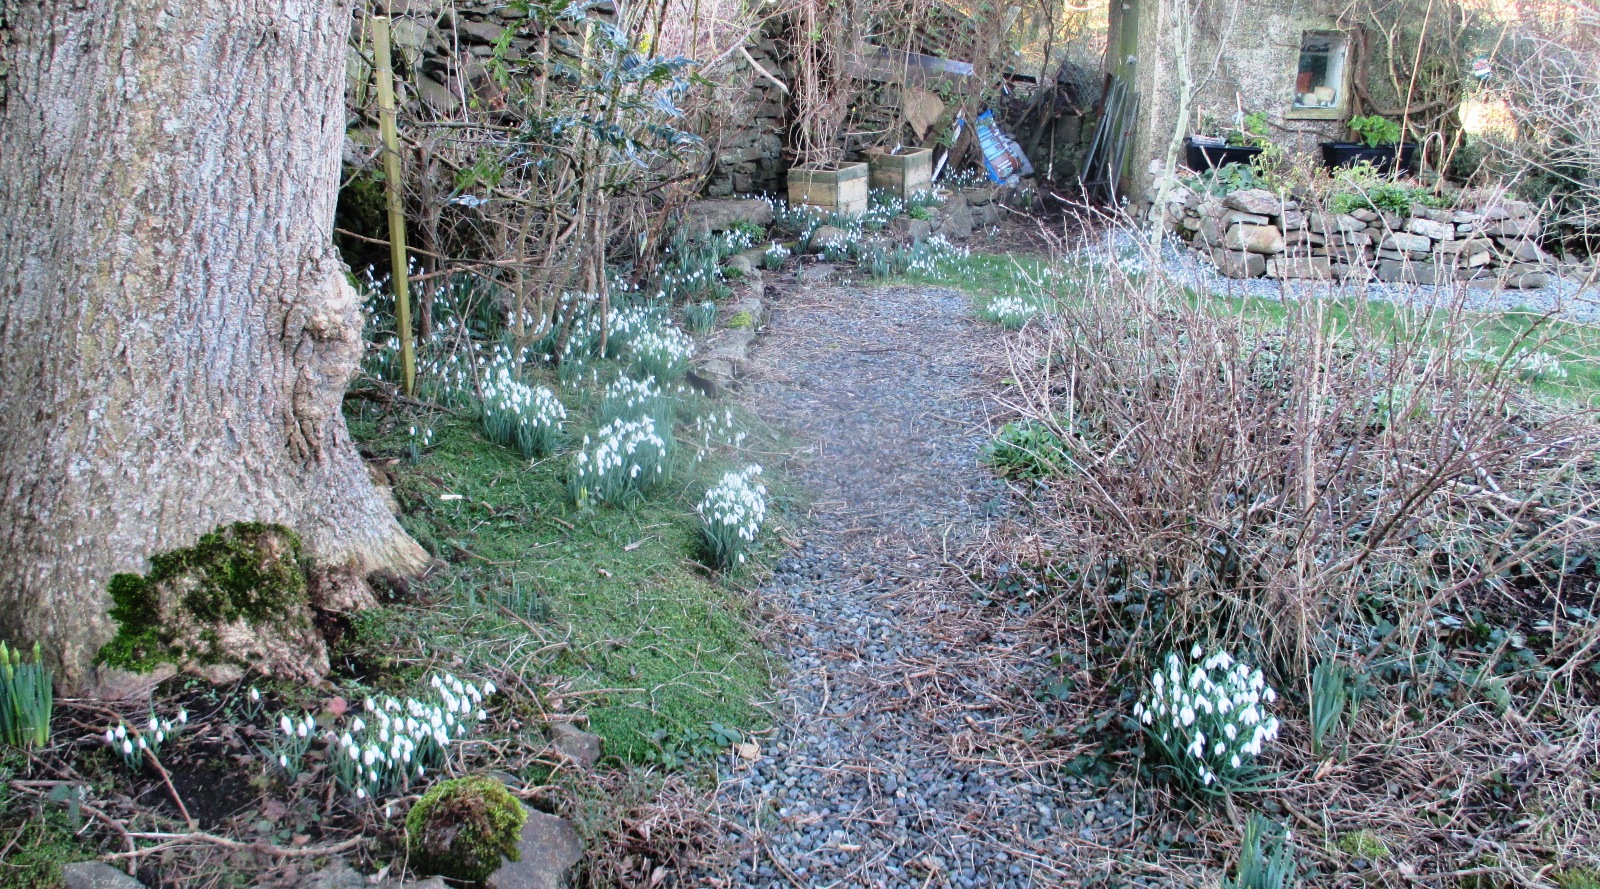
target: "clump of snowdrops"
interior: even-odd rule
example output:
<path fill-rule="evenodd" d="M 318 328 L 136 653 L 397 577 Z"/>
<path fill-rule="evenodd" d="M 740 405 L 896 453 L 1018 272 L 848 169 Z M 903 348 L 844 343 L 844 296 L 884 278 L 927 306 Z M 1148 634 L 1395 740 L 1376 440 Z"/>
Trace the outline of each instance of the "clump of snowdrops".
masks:
<path fill-rule="evenodd" d="M 132 727 L 120 719 L 116 726 L 108 728 L 103 736 L 107 744 L 119 754 L 129 769 L 136 772 L 142 770 L 146 755 L 157 756 L 164 742 L 177 735 L 187 725 L 188 717 L 186 710 L 180 709 L 175 717 L 171 719 L 158 716 L 152 711 L 147 721 L 142 728 Z"/>
<path fill-rule="evenodd" d="M 1149 741 L 1185 786 L 1204 795 L 1252 789 L 1258 759 L 1267 744 L 1277 737 L 1280 723 L 1267 709 L 1278 698 L 1274 690 L 1266 684 L 1262 672 L 1220 650 L 1207 655 L 1198 644 L 1191 651 L 1192 663 L 1187 664 L 1178 653 L 1168 653 L 1163 666 L 1150 674 L 1145 691 L 1133 709 Z"/>
<path fill-rule="evenodd" d="M 569 480 L 569 494 L 580 507 L 596 501 L 620 506 L 640 497 L 646 490 L 669 476 L 673 449 L 671 430 L 659 427 L 650 416 L 635 418 L 618 418 L 604 425 L 593 437 L 585 436 L 580 450 L 575 456 Z"/>
<path fill-rule="evenodd" d="M 993 298 L 980 314 L 983 319 L 998 324 L 1009 330 L 1019 329 L 1044 308 L 1039 299 L 1007 294 Z"/>
<path fill-rule="evenodd" d="M 755 546 L 766 512 L 766 488 L 760 480 L 762 472 L 760 465 L 750 465 L 741 471 L 725 473 L 720 480 L 707 491 L 697 510 L 702 519 L 701 536 L 707 555 L 716 566 L 723 568 L 744 563 Z"/>
<path fill-rule="evenodd" d="M 483 387 L 482 416 L 485 433 L 495 443 L 514 448 L 527 457 L 545 456 L 556 450 L 567 413 L 565 407 L 553 391 L 543 386 L 530 386 L 520 381 L 505 366 L 494 368 Z"/>

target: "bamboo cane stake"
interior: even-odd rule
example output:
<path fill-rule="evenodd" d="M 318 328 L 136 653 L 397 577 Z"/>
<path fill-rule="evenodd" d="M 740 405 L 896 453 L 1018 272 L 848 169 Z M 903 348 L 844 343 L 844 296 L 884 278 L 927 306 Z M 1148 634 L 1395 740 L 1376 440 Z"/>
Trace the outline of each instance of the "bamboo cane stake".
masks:
<path fill-rule="evenodd" d="M 377 85 L 381 139 L 384 147 L 384 164 L 392 269 L 391 278 L 396 301 L 397 331 L 400 342 L 404 394 L 408 397 L 414 396 L 416 371 L 410 311 L 401 160 L 396 123 L 396 104 L 393 83 L 391 52 L 390 21 L 386 16 L 373 16 L 375 73 Z"/>

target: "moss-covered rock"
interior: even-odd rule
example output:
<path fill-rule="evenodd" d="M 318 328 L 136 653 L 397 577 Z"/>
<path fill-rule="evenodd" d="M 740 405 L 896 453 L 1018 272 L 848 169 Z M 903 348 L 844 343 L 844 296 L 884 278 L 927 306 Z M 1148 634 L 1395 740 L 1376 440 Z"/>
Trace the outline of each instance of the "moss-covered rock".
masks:
<path fill-rule="evenodd" d="M 501 782 L 490 777 L 476 776 L 438 782 L 427 791 L 409 811 L 406 821 L 411 864 L 422 872 L 468 882 L 482 882 L 500 866 L 502 857 L 518 860 L 517 844 L 527 813 Z"/>
<path fill-rule="evenodd" d="M 749 311 L 740 311 L 731 317 L 727 323 L 727 326 L 732 329 L 745 329 L 754 327 L 754 317 Z"/>
<path fill-rule="evenodd" d="M 328 668 L 325 642 L 316 628 L 308 596 L 307 570 L 299 537 L 282 525 L 240 522 L 203 536 L 194 546 L 153 556 L 148 575 L 118 574 L 110 580 L 111 616 L 118 624 L 118 633 L 97 654 L 99 664 L 145 673 L 165 662 L 219 680 L 234 678 L 249 669 L 286 678 L 309 680 L 322 676 Z"/>

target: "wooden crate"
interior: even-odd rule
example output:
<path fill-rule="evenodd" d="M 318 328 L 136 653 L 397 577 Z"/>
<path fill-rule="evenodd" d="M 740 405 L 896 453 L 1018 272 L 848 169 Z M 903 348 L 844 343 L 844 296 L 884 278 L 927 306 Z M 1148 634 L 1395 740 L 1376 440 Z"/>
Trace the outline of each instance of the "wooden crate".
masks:
<path fill-rule="evenodd" d="M 868 210 L 869 169 L 866 163 L 845 163 L 829 169 L 807 168 L 791 168 L 788 173 L 788 193 L 790 205 L 806 204 L 828 212 L 860 214 Z"/>
<path fill-rule="evenodd" d="M 891 196 L 903 201 L 908 201 L 914 192 L 932 189 L 932 149 L 903 149 L 898 153 L 875 149 L 867 150 L 869 170 L 869 181 L 872 188 L 883 189 Z"/>

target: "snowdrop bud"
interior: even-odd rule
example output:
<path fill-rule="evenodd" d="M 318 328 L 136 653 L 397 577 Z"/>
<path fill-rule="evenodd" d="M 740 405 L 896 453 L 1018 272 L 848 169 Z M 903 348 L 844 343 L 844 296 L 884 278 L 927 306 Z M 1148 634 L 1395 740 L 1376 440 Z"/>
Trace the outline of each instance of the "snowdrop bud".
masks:
<path fill-rule="evenodd" d="M 288 757 L 284 754 L 280 754 L 279 759 L 280 766 L 286 769 L 288 768 Z"/>
<path fill-rule="evenodd" d="M 254 687 L 249 688 L 248 697 L 252 703 L 259 703 L 260 699 L 260 692 Z"/>
<path fill-rule="evenodd" d="M 147 732 L 153 733 L 157 731 L 159 727 L 159 722 L 153 715 L 147 725 Z"/>
<path fill-rule="evenodd" d="M 287 714 L 280 716 L 279 726 L 282 732 L 286 735 L 292 735 L 294 732 L 294 726 Z"/>
<path fill-rule="evenodd" d="M 140 750 L 144 750 L 148 749 L 146 741 L 144 737 L 139 737 L 137 740 L 137 745 Z"/>
<path fill-rule="evenodd" d="M 178 713 L 178 725 L 186 725 L 188 720 L 188 715 L 186 709 L 180 709 Z"/>
<path fill-rule="evenodd" d="M 133 748 L 132 742 L 125 738 L 122 741 L 121 745 L 124 755 L 131 755 Z"/>
<path fill-rule="evenodd" d="M 357 799 L 365 799 L 367 795 L 364 788 L 357 788 L 356 795 Z"/>

